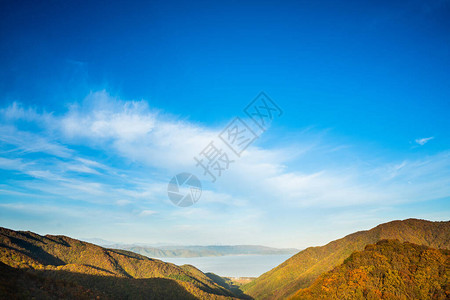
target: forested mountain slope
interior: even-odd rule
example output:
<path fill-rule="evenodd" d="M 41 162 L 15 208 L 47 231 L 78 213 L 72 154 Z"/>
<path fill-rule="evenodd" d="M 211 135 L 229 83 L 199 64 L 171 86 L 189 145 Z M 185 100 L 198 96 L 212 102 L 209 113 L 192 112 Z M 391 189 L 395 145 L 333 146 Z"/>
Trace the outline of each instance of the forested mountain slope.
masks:
<path fill-rule="evenodd" d="M 223 299 L 236 297 L 232 292 L 220 286 L 199 270 L 192 266 L 179 266 L 143 256 L 129 251 L 108 249 L 64 236 L 40 235 L 30 232 L 16 231 L 0 227 L 0 261 L 3 274 L 10 274 L 10 280 L 3 281 L 0 285 L 0 292 L 9 295 L 14 295 L 14 291 L 20 291 L 19 297 L 26 298 L 31 295 L 43 296 L 51 298 L 58 298 L 62 295 L 66 298 L 73 298 L 98 296 L 115 299 L 121 298 L 146 299 L 150 298 L 163 299 L 197 298 L 204 299 Z"/>
<path fill-rule="evenodd" d="M 450 276 L 450 250 L 439 250 L 406 242 L 401 244 L 398 240 L 381 240 L 377 244 L 365 246 L 365 250 L 355 252 L 340 265 L 332 270 L 322 275 L 308 288 L 299 290 L 292 299 L 387 299 L 391 300 L 402 299 L 450 299 L 450 286 L 448 280 Z"/>
<path fill-rule="evenodd" d="M 243 287 L 244 292 L 257 299 L 284 299 L 292 295 L 300 289 L 308 287 L 318 276 L 332 269 L 340 264 L 355 251 L 362 251 L 366 245 L 375 243 L 383 239 L 397 239 L 402 242 L 406 241 L 439 249 L 450 249 L 450 222 L 436 222 L 414 219 L 408 219 L 401 221 L 394 221 L 382 224 L 370 230 L 357 232 L 340 239 L 331 242 L 324 246 L 318 247 L 311 247 L 304 250 L 295 255 L 280 265 L 261 276 Z"/>

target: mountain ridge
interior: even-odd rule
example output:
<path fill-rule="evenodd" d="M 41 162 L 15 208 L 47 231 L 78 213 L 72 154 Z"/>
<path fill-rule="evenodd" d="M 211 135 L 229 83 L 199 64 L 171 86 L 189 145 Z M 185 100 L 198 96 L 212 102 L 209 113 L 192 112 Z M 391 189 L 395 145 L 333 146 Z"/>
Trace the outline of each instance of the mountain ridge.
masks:
<path fill-rule="evenodd" d="M 17 279 L 14 284 L 20 283 L 22 278 L 35 278 L 34 282 L 49 283 L 50 287 L 56 285 L 61 287 L 76 286 L 75 291 L 80 291 L 81 295 L 92 293 L 102 295 L 107 298 L 135 297 L 140 298 L 144 296 L 158 295 L 162 298 L 172 299 L 183 298 L 216 299 L 228 299 L 245 298 L 245 294 L 237 296 L 232 292 L 221 286 L 199 270 L 189 265 L 179 266 L 143 256 L 129 251 L 114 249 L 109 249 L 61 235 L 48 235 L 42 236 L 29 231 L 16 231 L 0 227 L 0 260 L 3 269 Z M 48 296 L 57 298 L 52 292 L 61 293 L 60 289 L 55 291 L 50 289 Z M 3 286 L 1 290 L 8 290 L 9 286 Z M 24 292 L 30 292 L 22 285 Z"/>
<path fill-rule="evenodd" d="M 362 251 L 366 245 L 373 244 L 382 239 L 397 239 L 403 242 L 406 241 L 435 248 L 450 249 L 450 221 L 434 222 L 425 220 L 413 219 L 407 219 L 405 220 L 397 220 L 381 224 L 371 229 L 353 233 L 322 246 L 308 248 L 299 252 L 278 266 L 262 275 L 242 288 L 245 293 L 257 299 L 283 299 L 290 296 L 300 289 L 308 287 L 318 276 L 330 270 L 341 263 L 355 251 Z"/>
<path fill-rule="evenodd" d="M 173 257 L 209 257 L 216 256 L 239 255 L 268 255 L 291 254 L 297 253 L 300 250 L 293 248 L 276 248 L 257 245 L 220 245 L 198 246 L 167 246 L 158 248 L 154 247 L 124 244 L 114 244 L 106 246 L 109 248 L 120 249 L 134 252 L 145 256 L 158 258 Z"/>
<path fill-rule="evenodd" d="M 363 251 L 355 251 L 340 265 L 318 277 L 310 287 L 298 290 L 289 300 L 336 299 L 430 299 L 443 300 L 450 298 L 450 286 L 448 282 L 450 275 L 450 250 L 436 249 L 425 246 L 407 242 L 402 243 L 397 240 L 382 240 L 374 244 L 367 245 Z"/>

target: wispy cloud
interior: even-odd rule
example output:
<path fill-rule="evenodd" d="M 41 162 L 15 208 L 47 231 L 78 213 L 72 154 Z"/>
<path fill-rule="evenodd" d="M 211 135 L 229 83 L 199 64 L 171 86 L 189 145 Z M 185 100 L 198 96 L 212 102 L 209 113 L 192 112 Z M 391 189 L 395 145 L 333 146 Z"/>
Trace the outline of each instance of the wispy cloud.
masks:
<path fill-rule="evenodd" d="M 144 217 L 153 215 L 157 213 L 156 211 L 150 210 L 144 210 L 140 212 L 139 215 L 139 216 Z"/>
<path fill-rule="evenodd" d="M 450 157 L 447 151 L 429 157 L 397 160 L 375 159 L 370 163 L 360 163 L 355 145 L 330 143 L 325 133 L 300 132 L 293 143 L 271 143 L 270 147 L 256 143 L 248 148 L 215 185 L 208 184 L 200 169 L 196 168 L 193 159 L 219 133 L 221 128 L 214 128 L 184 121 L 150 107 L 146 101 L 126 101 L 112 97 L 104 91 L 89 94 L 84 101 L 71 105 L 67 111 L 59 114 L 43 112 L 14 103 L 0 110 L 0 116 L 4 122 L 0 127 L 0 168 L 10 173 L 8 181 L 1 187 L 0 196 L 17 197 L 26 202 L 33 193 L 44 195 L 57 207 L 74 202 L 103 207 L 106 220 L 109 213 L 114 223 L 129 226 L 142 226 L 141 222 L 150 222 L 156 216 L 167 231 L 177 236 L 177 227 L 191 232 L 200 226 L 209 227 L 201 236 L 214 239 L 219 229 L 225 236 L 227 229 L 236 232 L 245 227 L 248 234 L 241 236 L 247 238 L 252 234 L 269 229 L 278 210 L 303 213 L 305 208 L 363 207 L 369 205 L 392 205 L 450 197 Z M 167 197 L 167 183 L 171 176 L 183 170 L 197 174 L 205 183 L 201 201 L 194 207 L 182 210 L 172 205 Z M 424 145 L 434 137 L 415 140 L 420 145 Z M 352 158 L 340 162 L 345 155 Z M 132 219 L 136 215 L 143 218 Z M 21 126 L 25 122 L 30 126 Z"/>
<path fill-rule="evenodd" d="M 16 152 L 18 155 L 30 153 L 44 153 L 60 157 L 70 157 L 73 153 L 73 151 L 60 143 L 54 140 L 52 136 L 50 136 L 46 133 L 38 133 L 22 130 L 11 124 L 6 125 L 0 125 L 0 141 L 5 145 L 10 145 L 0 150 L 2 153 L 9 152 Z M 36 119 L 35 123 L 39 123 L 39 119 Z"/>
<path fill-rule="evenodd" d="M 174 172 L 187 170 L 201 174 L 201 170 L 196 169 L 192 158 L 219 133 L 219 129 L 209 128 L 178 120 L 149 107 L 146 101 L 125 101 L 111 97 L 104 91 L 90 94 L 82 103 L 72 105 L 66 113 L 59 115 L 45 113 L 39 114 L 35 110 L 24 108 L 16 103 L 2 110 L 6 117 L 39 122 L 40 116 L 46 120 L 47 128 L 39 133 L 26 132 L 13 128 L 15 139 L 2 137 L 4 142 L 31 152 L 41 152 L 54 155 L 59 159 L 22 160 L 16 164 L 23 173 L 38 179 L 52 181 L 62 189 L 74 190 L 96 196 L 106 196 L 109 189 L 126 199 L 165 198 L 166 180 Z M 281 203 L 298 206 L 342 206 L 389 201 L 399 201 L 425 199 L 426 195 L 409 193 L 412 190 L 423 190 L 432 183 L 423 170 L 432 164 L 432 158 L 425 162 L 389 162 L 375 168 L 360 165 L 331 167 L 323 165 L 315 170 L 304 171 L 301 164 L 309 159 L 312 152 L 318 160 L 327 156 L 337 148 L 343 151 L 347 148 L 316 141 L 312 143 L 290 145 L 268 149 L 256 146 L 249 147 L 213 190 L 204 190 L 205 202 L 225 203 L 240 206 L 257 196 L 263 202 L 276 200 Z M 127 169 L 114 170 L 94 157 L 79 157 L 72 148 L 77 145 L 83 145 L 122 158 L 127 162 L 120 167 Z M 128 170 L 128 165 L 143 164 L 157 176 L 142 177 Z M 432 166 L 433 172 L 442 173 L 443 165 L 447 164 L 445 156 L 433 159 L 441 162 Z M 4 158 L 2 164 L 4 168 L 11 168 L 16 162 Z M 111 188 L 109 184 L 118 180 L 124 182 L 124 186 Z M 439 190 L 438 196 L 447 196 L 448 190 L 437 188 L 432 194 Z M 424 144 L 434 137 L 415 140 L 419 144 Z M 414 187 L 402 190 L 409 182 L 415 182 Z M 406 178 L 405 174 L 416 174 L 417 178 Z M 83 173 L 94 177 L 80 178 Z"/>
<path fill-rule="evenodd" d="M 418 144 L 422 146 L 429 142 L 431 140 L 435 138 L 433 137 L 428 137 L 426 138 L 417 139 L 414 141 Z"/>

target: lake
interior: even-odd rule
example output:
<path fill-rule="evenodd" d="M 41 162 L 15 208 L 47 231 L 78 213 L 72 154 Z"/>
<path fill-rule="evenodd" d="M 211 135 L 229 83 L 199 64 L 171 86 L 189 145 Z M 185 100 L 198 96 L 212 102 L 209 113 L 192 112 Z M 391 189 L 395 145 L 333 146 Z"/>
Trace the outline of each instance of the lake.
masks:
<path fill-rule="evenodd" d="M 231 277 L 257 277 L 277 266 L 292 256 L 294 254 L 284 254 L 280 255 L 233 255 L 223 256 L 203 257 L 181 258 L 178 257 L 174 258 L 158 258 L 158 259 L 178 265 L 189 264 L 194 266 L 204 272 L 211 272 L 220 276 Z"/>

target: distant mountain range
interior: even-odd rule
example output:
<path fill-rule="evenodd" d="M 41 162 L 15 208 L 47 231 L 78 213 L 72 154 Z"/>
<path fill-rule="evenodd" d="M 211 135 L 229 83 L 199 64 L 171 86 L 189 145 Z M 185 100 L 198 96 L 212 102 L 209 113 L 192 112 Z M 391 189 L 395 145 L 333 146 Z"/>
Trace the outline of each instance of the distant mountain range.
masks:
<path fill-rule="evenodd" d="M 382 224 L 370 230 L 357 232 L 320 247 L 311 247 L 304 250 L 295 255 L 280 265 L 262 275 L 255 280 L 247 284 L 242 287 L 243 291 L 256 299 L 285 299 L 292 296 L 300 290 L 309 286 L 322 274 L 331 270 L 335 267 L 341 264 L 355 251 L 362 251 L 369 244 L 374 244 L 383 239 L 396 239 L 402 242 L 409 242 L 438 249 L 450 249 L 450 222 L 436 222 L 414 219 L 408 219 L 403 221 L 394 221 Z"/>
<path fill-rule="evenodd" d="M 30 298 L 49 299 L 59 299 L 63 298 L 76 299 L 126 299 L 229 299 L 246 298 L 238 291 L 232 291 L 221 277 L 213 274 L 205 274 L 191 265 L 179 266 L 143 256 L 129 251 L 108 249 L 64 236 L 40 235 L 30 232 L 16 231 L 0 227 L 0 299 L 26 299 Z"/>
<path fill-rule="evenodd" d="M 290 248 L 276 248 L 254 245 L 243 245 L 221 246 L 162 246 L 157 248 L 148 246 L 120 244 L 107 245 L 108 248 L 120 249 L 134 252 L 146 256 L 155 258 L 178 257 L 206 257 L 215 256 L 238 255 L 265 255 L 288 254 L 294 254 L 298 252 L 298 249 Z"/>

